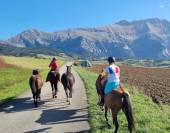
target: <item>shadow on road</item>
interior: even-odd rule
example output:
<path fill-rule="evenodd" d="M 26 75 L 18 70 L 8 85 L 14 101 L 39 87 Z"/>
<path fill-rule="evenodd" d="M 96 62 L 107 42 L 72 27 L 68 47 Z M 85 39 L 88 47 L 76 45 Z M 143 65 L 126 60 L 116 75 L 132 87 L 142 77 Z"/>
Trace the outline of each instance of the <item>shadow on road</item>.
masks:
<path fill-rule="evenodd" d="M 30 131 L 24 132 L 25 133 L 38 133 L 47 132 L 48 133 L 48 130 L 52 128 L 50 127 L 46 128 L 44 128 Z M 83 131 L 73 132 L 64 132 L 67 133 L 89 133 L 91 131 L 87 130 L 81 130 Z"/>
<path fill-rule="evenodd" d="M 82 130 L 84 131 L 72 132 L 64 132 L 67 133 L 90 133 L 90 131 L 88 130 Z"/>
<path fill-rule="evenodd" d="M 4 104 L 0 107 L 0 112 L 4 112 L 8 113 L 17 112 L 29 109 L 33 109 L 34 108 L 33 101 L 32 102 L 31 97 L 27 97 L 29 98 L 17 98 L 11 101 Z"/>
<path fill-rule="evenodd" d="M 11 101 L 4 104 L 0 106 L 0 112 L 11 113 L 20 112 L 27 111 L 36 110 L 43 109 L 47 109 L 54 106 L 56 107 L 63 103 L 66 103 L 66 100 L 64 99 L 56 99 L 55 102 L 50 103 L 50 101 L 54 100 L 53 99 L 49 99 L 43 100 L 39 102 L 39 107 L 37 108 L 34 107 L 33 100 L 31 97 L 27 97 L 25 98 L 18 98 L 14 99 Z M 47 102 L 49 102 L 48 104 L 44 104 Z"/>
<path fill-rule="evenodd" d="M 56 124 L 67 123 L 76 122 L 87 121 L 88 119 L 88 118 L 87 114 L 82 114 L 81 112 L 86 109 L 74 109 L 66 110 L 63 108 L 56 108 L 58 109 L 53 109 L 43 110 L 41 115 L 39 119 L 35 122 L 46 125 L 52 124 Z"/>
<path fill-rule="evenodd" d="M 35 130 L 24 132 L 25 133 L 41 133 L 49 130 L 50 129 L 52 128 L 50 127 L 46 128 L 44 128 Z"/>

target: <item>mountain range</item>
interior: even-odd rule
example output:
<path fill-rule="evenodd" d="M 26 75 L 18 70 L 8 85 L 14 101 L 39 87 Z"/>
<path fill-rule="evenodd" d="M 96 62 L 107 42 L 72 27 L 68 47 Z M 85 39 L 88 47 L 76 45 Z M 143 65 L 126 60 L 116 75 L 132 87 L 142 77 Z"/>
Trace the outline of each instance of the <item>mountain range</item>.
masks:
<path fill-rule="evenodd" d="M 74 55 L 87 58 L 92 57 L 98 58 L 101 57 L 114 56 L 118 58 L 122 58 L 151 59 L 170 59 L 170 22 L 164 19 L 152 18 L 153 19 L 148 19 L 129 22 L 130 21 L 123 20 L 116 23 L 111 24 L 99 27 L 91 28 L 82 28 L 70 29 L 63 31 L 59 31 L 50 33 L 42 31 L 35 29 L 31 29 L 24 31 L 16 36 L 12 37 L 7 40 L 0 41 L 0 45 L 8 45 L 12 47 L 37 49 L 44 48 L 51 48 L 56 50 L 61 51 L 67 54 Z"/>

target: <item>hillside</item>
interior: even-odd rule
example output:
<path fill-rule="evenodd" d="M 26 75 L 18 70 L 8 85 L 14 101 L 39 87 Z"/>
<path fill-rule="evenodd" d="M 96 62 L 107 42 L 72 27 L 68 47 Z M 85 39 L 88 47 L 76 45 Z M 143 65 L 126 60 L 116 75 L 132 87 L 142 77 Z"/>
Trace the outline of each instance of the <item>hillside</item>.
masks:
<path fill-rule="evenodd" d="M 84 28 L 70 29 L 63 31 L 61 31 L 50 33 L 45 32 L 34 29 L 30 29 L 23 32 L 7 40 L 8 44 L 15 47 L 30 48 L 53 48 L 61 51 L 68 54 L 75 54 L 81 57 L 105 57 L 111 55 L 120 58 L 135 58 L 140 59 L 146 58 L 159 59 L 170 58 L 170 22 L 166 20 L 160 19 L 154 18 L 156 19 L 149 19 L 130 22 L 125 20 L 112 24 L 94 28 Z"/>
<path fill-rule="evenodd" d="M 9 45 L 0 45 L 0 55 L 6 55 L 21 56 L 37 56 L 39 54 L 49 55 L 54 56 L 59 55 L 61 52 L 57 50 L 50 48 L 33 48 L 21 47 L 17 47 Z"/>

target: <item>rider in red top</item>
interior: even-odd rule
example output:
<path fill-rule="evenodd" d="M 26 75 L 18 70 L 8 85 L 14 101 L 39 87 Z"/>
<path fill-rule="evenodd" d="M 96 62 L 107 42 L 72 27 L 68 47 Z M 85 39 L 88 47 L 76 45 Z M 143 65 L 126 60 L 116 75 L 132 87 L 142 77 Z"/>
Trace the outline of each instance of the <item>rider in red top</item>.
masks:
<path fill-rule="evenodd" d="M 58 60 L 54 57 L 50 63 L 49 66 L 51 68 L 47 76 L 46 81 L 47 83 L 49 81 L 49 77 L 50 73 L 54 71 L 55 73 L 59 73 L 59 64 Z"/>
<path fill-rule="evenodd" d="M 51 71 L 58 71 L 59 69 L 59 64 L 57 60 L 55 59 L 57 58 L 52 58 L 54 59 L 50 62 L 49 66 L 51 69 Z"/>

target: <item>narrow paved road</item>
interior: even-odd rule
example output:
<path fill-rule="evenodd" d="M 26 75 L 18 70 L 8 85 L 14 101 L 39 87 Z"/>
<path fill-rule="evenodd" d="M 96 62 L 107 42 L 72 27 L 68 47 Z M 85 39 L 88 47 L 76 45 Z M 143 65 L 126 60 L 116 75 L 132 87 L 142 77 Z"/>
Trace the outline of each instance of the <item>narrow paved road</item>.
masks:
<path fill-rule="evenodd" d="M 32 95 L 30 91 L 30 90 L 21 96 L 4 105 L 0 108 L 0 133 L 75 133 L 79 132 L 84 133 L 88 133 L 88 132 L 90 128 L 88 123 L 87 102 L 84 86 L 82 81 L 78 75 L 73 69 L 72 71 L 75 76 L 76 82 L 74 86 L 74 90 L 73 94 L 72 105 L 68 105 L 63 87 L 62 87 L 61 83 L 59 83 L 59 87 L 58 98 L 56 99 L 52 99 L 50 84 L 48 83 L 45 84 L 42 89 L 42 96 L 41 94 L 42 99 L 38 108 L 34 108 L 32 99 Z M 66 67 L 65 66 L 60 69 L 60 74 L 64 73 L 66 71 Z"/>

